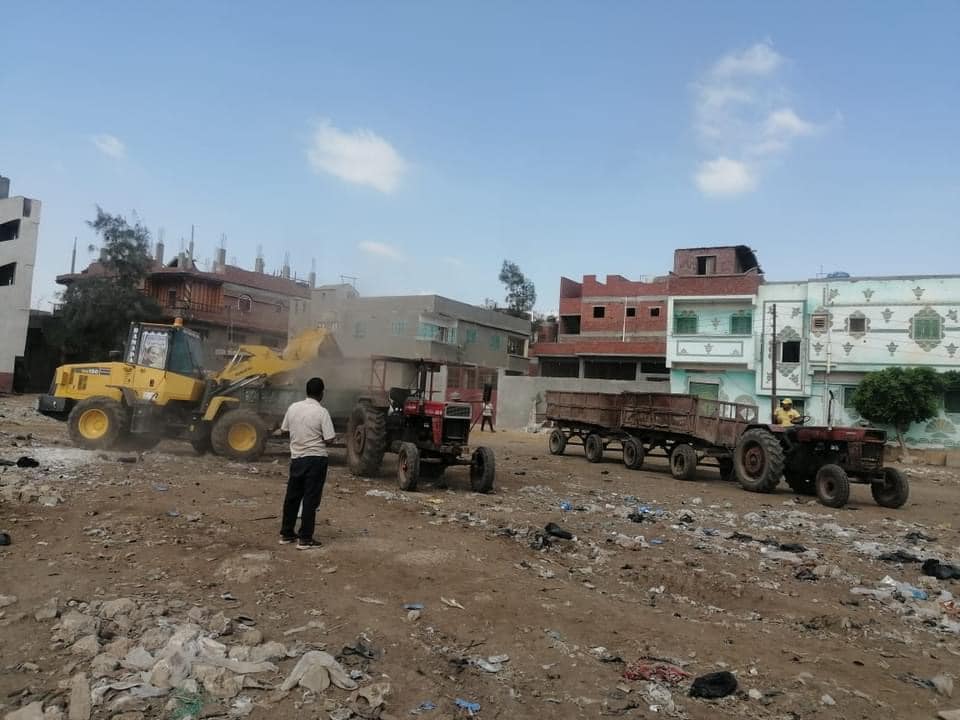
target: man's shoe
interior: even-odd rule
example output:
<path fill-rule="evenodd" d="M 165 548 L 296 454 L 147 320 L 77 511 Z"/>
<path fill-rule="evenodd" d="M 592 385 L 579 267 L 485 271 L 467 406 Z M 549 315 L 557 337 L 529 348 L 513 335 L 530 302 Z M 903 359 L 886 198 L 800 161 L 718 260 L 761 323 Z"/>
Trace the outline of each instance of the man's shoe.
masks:
<path fill-rule="evenodd" d="M 312 539 L 305 540 L 300 538 L 297 543 L 297 550 L 306 550 L 315 549 L 321 547 L 322 543 L 319 542 Z"/>
<path fill-rule="evenodd" d="M 294 536 L 281 536 L 279 543 L 283 545 L 293 543 L 298 539 Z"/>

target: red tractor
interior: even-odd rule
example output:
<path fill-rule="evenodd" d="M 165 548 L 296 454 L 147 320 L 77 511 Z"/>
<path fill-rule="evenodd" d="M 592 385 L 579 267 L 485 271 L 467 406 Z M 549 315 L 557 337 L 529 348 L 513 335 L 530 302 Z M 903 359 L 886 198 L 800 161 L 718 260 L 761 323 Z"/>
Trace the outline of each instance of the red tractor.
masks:
<path fill-rule="evenodd" d="M 360 476 L 371 476 L 379 471 L 386 451 L 398 454 L 398 482 L 401 489 L 410 491 L 415 490 L 420 479 L 440 480 L 448 466 L 468 464 L 471 490 L 487 494 L 493 487 L 495 476 L 495 455 L 489 447 L 478 447 L 467 457 L 470 430 L 473 420 L 472 406 L 466 402 L 430 401 L 426 379 L 440 368 L 436 363 L 419 362 L 417 368 L 417 383 L 415 388 L 392 387 L 388 392 L 374 392 L 360 398 L 354 407 L 349 418 L 346 440 L 348 459 L 351 470 Z"/>
<path fill-rule="evenodd" d="M 873 497 L 880 506 L 898 508 L 905 504 L 909 496 L 909 482 L 898 469 L 883 466 L 886 431 L 865 427 L 806 426 L 799 422 L 792 426 L 770 425 L 750 425 L 738 439 L 734 455 L 736 474 L 743 488 L 755 492 L 771 492 L 784 477 L 794 493 L 817 496 L 821 504 L 836 508 L 843 507 L 849 500 L 851 483 L 870 484 Z"/>

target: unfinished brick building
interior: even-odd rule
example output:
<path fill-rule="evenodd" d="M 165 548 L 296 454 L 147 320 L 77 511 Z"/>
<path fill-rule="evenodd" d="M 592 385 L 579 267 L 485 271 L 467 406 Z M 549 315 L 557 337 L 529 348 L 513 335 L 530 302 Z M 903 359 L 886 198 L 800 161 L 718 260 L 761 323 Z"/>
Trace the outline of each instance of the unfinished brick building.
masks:
<path fill-rule="evenodd" d="M 580 283 L 565 277 L 560 282 L 559 316 L 556 328 L 547 327 L 530 349 L 531 356 L 536 358 L 538 374 L 545 377 L 563 377 L 626 380 L 670 381 L 666 364 L 667 298 L 673 296 L 732 295 L 753 295 L 763 280 L 762 271 L 753 252 L 748 246 L 733 246 L 677 249 L 674 254 L 674 268 L 668 275 L 631 281 L 621 275 L 608 275 L 603 283 L 594 275 L 585 275 Z"/>

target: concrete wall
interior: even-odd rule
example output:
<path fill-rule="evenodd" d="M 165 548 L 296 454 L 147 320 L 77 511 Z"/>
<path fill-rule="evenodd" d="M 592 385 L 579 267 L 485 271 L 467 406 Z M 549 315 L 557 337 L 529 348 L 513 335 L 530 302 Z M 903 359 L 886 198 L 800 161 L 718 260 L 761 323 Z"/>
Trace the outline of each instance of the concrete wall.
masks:
<path fill-rule="evenodd" d="M 3 279 L 0 289 L 0 392 L 9 392 L 12 388 L 14 369 L 16 358 L 24 354 L 27 332 L 29 324 L 31 292 L 41 210 L 41 202 L 23 197 L 0 198 L 0 275 Z"/>
<path fill-rule="evenodd" d="M 507 376 L 501 373 L 498 382 L 498 403 L 496 409 L 496 426 L 501 429 L 522 429 L 530 423 L 533 411 L 542 416 L 546 409 L 545 393 L 549 390 L 618 393 L 626 391 L 657 392 L 670 392 L 670 382 L 625 381 L 566 378 Z"/>

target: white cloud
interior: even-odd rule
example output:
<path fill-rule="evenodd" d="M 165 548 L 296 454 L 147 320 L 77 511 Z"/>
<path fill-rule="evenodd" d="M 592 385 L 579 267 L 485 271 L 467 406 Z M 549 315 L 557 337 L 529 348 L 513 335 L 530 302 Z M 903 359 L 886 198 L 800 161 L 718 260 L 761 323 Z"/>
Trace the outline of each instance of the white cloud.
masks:
<path fill-rule="evenodd" d="M 348 131 L 338 129 L 328 120 L 322 120 L 317 125 L 307 149 L 307 157 L 313 172 L 330 174 L 347 182 L 371 187 L 383 193 L 392 193 L 398 186 L 407 168 L 407 163 L 387 140 L 367 129 Z"/>
<path fill-rule="evenodd" d="M 711 74 L 719 78 L 724 77 L 747 76 L 762 76 L 769 75 L 777 70 L 783 62 L 783 57 L 773 49 L 772 44 L 768 41 L 757 43 L 742 51 L 729 53 L 721 57 L 711 68 Z"/>
<path fill-rule="evenodd" d="M 706 195 L 713 196 L 730 196 L 752 191 L 756 186 L 756 178 L 751 168 L 744 163 L 722 156 L 712 160 L 702 162 L 694 176 L 695 183 L 700 191 Z"/>
<path fill-rule="evenodd" d="M 784 100 L 790 94 L 783 86 L 779 71 L 787 62 L 767 40 L 742 50 L 733 51 L 722 56 L 694 84 L 695 99 L 693 124 L 703 149 L 715 159 L 702 161 L 694 175 L 695 185 L 706 195 L 735 195 L 755 189 L 766 161 L 788 152 L 797 139 L 816 135 L 822 127 L 803 118 L 794 108 L 785 105 Z"/>
<path fill-rule="evenodd" d="M 104 133 L 92 137 L 91 140 L 98 150 L 110 157 L 117 159 L 123 159 L 126 154 L 126 148 L 123 142 L 118 138 L 111 134 Z"/>
<path fill-rule="evenodd" d="M 441 262 L 457 267 L 464 267 L 465 265 L 464 261 L 457 257 L 443 257 Z"/>
<path fill-rule="evenodd" d="M 401 260 L 403 257 L 402 253 L 396 248 L 390 245 L 384 243 L 371 241 L 364 241 L 357 244 L 360 250 L 369 255 L 395 260 Z"/>

